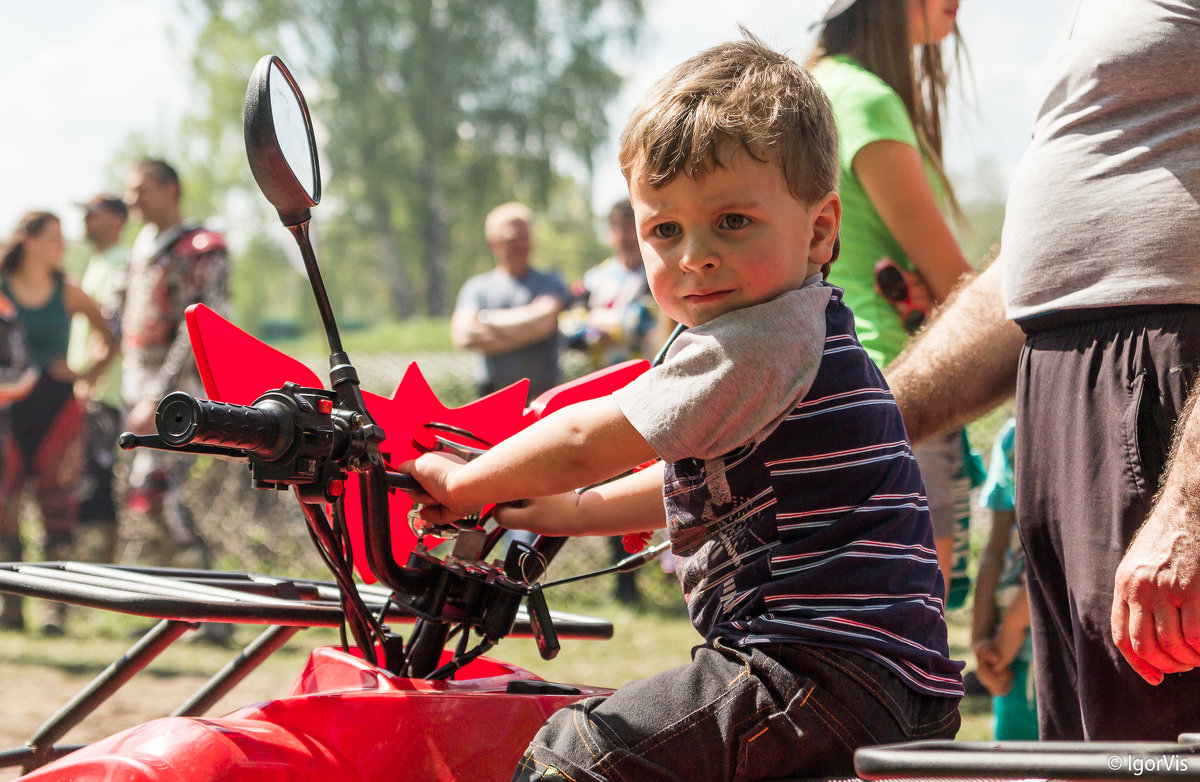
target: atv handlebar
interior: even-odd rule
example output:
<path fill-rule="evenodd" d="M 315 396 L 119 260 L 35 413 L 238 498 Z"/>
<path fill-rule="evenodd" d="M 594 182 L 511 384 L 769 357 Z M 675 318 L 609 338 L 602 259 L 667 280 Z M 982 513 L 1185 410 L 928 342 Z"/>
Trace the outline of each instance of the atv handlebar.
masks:
<path fill-rule="evenodd" d="M 173 392 L 162 399 L 157 408 L 155 420 L 157 430 L 164 443 L 178 449 L 192 442 L 241 450 L 267 461 L 277 459 L 287 453 L 295 439 L 295 420 L 289 406 L 272 397 L 251 406 L 239 405 L 195 398 L 183 392 Z"/>

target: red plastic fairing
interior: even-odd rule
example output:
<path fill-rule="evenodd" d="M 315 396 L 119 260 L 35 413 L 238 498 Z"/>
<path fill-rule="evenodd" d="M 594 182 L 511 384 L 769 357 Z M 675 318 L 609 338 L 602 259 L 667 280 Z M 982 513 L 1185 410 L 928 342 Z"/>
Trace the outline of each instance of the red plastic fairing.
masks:
<path fill-rule="evenodd" d="M 606 396 L 623 387 L 649 369 L 649 362 L 640 358 L 620 363 L 558 386 L 543 393 L 532 402 L 526 414 L 535 420 L 543 418 L 564 407 L 579 402 Z"/>
<path fill-rule="evenodd" d="M 546 391 L 524 410 L 527 381 L 522 381 L 462 407 L 450 408 L 439 401 L 415 363 L 411 364 L 390 398 L 363 391 L 369 413 L 388 435 L 380 449 L 391 468 L 420 454 L 413 441 L 432 446 L 437 435 L 477 448 L 482 443 L 425 427 L 431 421 L 467 430 L 490 444 L 497 443 L 539 419 L 570 404 L 610 394 L 644 372 L 650 365 L 642 359 L 619 364 Z M 291 381 L 310 387 L 325 387 L 307 366 L 246 333 L 200 303 L 187 309 L 187 321 L 197 363 L 207 393 L 212 400 L 249 405 L 264 393 Z M 412 500 L 403 491 L 389 494 L 392 550 L 394 561 L 405 564 L 417 540 L 406 523 Z M 366 567 L 361 518 L 360 491 L 356 475 L 346 482 L 345 506 L 357 573 L 369 584 L 376 580 Z"/>
<path fill-rule="evenodd" d="M 155 720 L 97 742 L 23 777 L 30 782 L 62 782 L 66 780 L 104 780 L 108 782 L 195 782 L 202 780 L 295 780 L 299 782 L 333 782 L 384 779 L 407 780 L 508 780 L 528 742 L 552 712 L 586 696 L 610 694 L 610 690 L 580 687 L 579 695 L 506 694 L 509 680 L 542 681 L 529 671 L 483 657 L 463 668 L 455 681 L 435 682 L 394 677 L 338 649 L 316 649 L 288 697 L 249 706 L 220 719 L 166 718 Z M 463 741 L 464 736 L 486 737 L 487 741 Z"/>
<path fill-rule="evenodd" d="M 266 344 L 231 323 L 203 304 L 195 304 L 186 309 L 186 320 L 196 362 L 208 397 L 213 400 L 249 406 L 265 392 L 277 388 L 290 381 L 306 387 L 319 388 L 325 387 L 315 373 L 302 363 Z"/>

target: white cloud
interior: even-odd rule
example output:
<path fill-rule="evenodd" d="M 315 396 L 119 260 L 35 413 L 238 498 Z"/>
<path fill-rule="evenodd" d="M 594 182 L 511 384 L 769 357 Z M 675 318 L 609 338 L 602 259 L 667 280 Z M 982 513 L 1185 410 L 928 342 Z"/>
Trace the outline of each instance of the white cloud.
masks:
<path fill-rule="evenodd" d="M 0 72 L 0 105 L 6 107 L 3 144 L 0 150 L 0 203 L 0 232 L 6 233 L 25 210 L 46 207 L 61 214 L 68 234 L 78 234 L 78 220 L 70 205 L 102 189 L 118 189 L 122 182 L 105 180 L 103 168 L 132 131 L 159 138 L 174 127 L 184 101 L 183 92 L 187 83 L 185 53 L 175 46 L 168 29 L 172 19 L 169 5 L 157 2 L 129 0 L 117 3 L 96 3 L 87 11 L 82 3 L 46 4 L 20 12 L 26 19 L 8 29 L 44 30 L 35 37 L 43 44 L 34 48 L 16 41 Z"/>

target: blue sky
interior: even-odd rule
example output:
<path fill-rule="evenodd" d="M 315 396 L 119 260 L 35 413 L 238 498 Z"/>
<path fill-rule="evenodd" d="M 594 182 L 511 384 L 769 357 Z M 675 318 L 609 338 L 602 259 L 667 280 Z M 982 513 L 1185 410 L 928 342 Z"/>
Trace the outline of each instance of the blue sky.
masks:
<path fill-rule="evenodd" d="M 6 236 L 26 209 L 47 207 L 63 215 L 68 236 L 78 235 L 77 214 L 70 205 L 103 189 L 120 187 L 120 182 L 106 179 L 104 167 L 125 138 L 134 130 L 155 139 L 170 133 L 187 99 L 187 36 L 177 33 L 180 19 L 174 3 L 157 0 L 56 0 L 49 2 L 11 4 L 0 33 L 0 104 L 3 108 L 0 141 L 0 235 Z M 1028 136 L 1034 105 L 1035 76 L 1069 0 L 963 0 L 958 18 L 974 70 L 968 105 L 954 104 L 948 131 L 947 163 L 952 172 L 972 172 L 983 159 L 994 162 L 998 181 L 986 183 L 989 191 L 1002 190 Z M 635 54 L 617 65 L 627 84 L 610 111 L 615 135 L 643 90 L 673 64 L 711 45 L 736 36 L 739 22 L 771 44 L 803 60 L 813 43 L 807 26 L 825 1 L 807 0 L 643 0 L 648 11 L 642 40 Z M 611 145 L 600 151 L 594 197 L 601 210 L 624 192 Z M 956 187 L 969 198 L 982 183 L 956 178 Z"/>

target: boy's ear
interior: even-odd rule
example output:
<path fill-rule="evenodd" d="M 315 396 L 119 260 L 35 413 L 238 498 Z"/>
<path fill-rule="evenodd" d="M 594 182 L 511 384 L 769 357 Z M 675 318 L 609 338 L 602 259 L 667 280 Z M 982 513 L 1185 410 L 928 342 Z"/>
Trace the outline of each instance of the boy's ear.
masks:
<path fill-rule="evenodd" d="M 813 232 L 808 259 L 810 263 L 821 266 L 826 266 L 836 260 L 840 247 L 839 232 L 841 212 L 841 202 L 836 192 L 830 192 L 813 206 L 810 212 Z"/>

